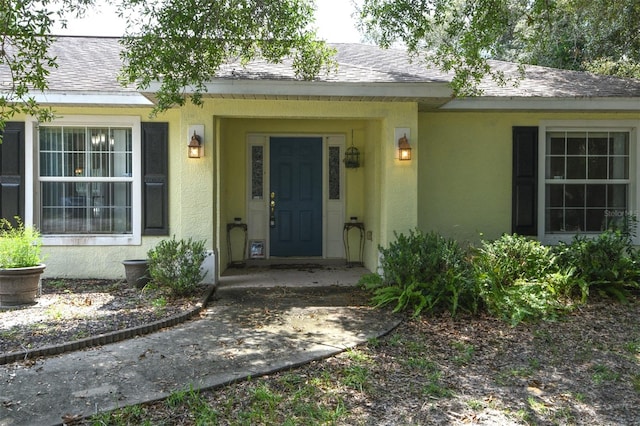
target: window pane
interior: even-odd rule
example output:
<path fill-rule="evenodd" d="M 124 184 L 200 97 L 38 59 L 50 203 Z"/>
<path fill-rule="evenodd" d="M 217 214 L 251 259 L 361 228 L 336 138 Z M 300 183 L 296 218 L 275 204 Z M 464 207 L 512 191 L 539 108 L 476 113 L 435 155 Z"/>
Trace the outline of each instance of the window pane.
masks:
<path fill-rule="evenodd" d="M 92 128 L 88 129 L 90 137 L 92 151 L 109 151 L 111 145 L 110 142 L 110 136 L 108 128 Z"/>
<path fill-rule="evenodd" d="M 555 132 L 549 134 L 547 138 L 547 146 L 546 150 L 548 155 L 560 155 L 564 156 L 566 152 L 565 151 L 565 133 L 561 132 Z"/>
<path fill-rule="evenodd" d="M 329 147 L 329 200 L 340 200 L 340 147 Z"/>
<path fill-rule="evenodd" d="M 586 186 L 586 207 L 606 207 L 607 194 L 606 189 L 606 185 L 602 184 L 590 184 Z"/>
<path fill-rule="evenodd" d="M 579 155 L 583 156 L 587 154 L 586 147 L 586 133 L 578 132 L 580 133 L 567 133 L 567 155 Z"/>
<path fill-rule="evenodd" d="M 252 187 L 252 199 L 263 199 L 263 146 L 251 146 L 251 165 L 252 169 L 251 173 L 252 179 L 251 183 Z"/>
<path fill-rule="evenodd" d="M 612 132 L 610 135 L 610 155 L 629 155 L 629 134 L 625 132 L 626 133 L 616 132 Z"/>
<path fill-rule="evenodd" d="M 585 230 L 585 209 L 567 209 L 565 212 L 565 231 L 570 232 L 579 232 Z"/>
<path fill-rule="evenodd" d="M 610 179 L 629 179 L 628 169 L 629 171 L 629 161 L 628 157 L 610 157 L 609 176 Z"/>
<path fill-rule="evenodd" d="M 608 133 L 589 133 L 588 150 L 588 155 L 593 156 L 608 155 Z"/>
<path fill-rule="evenodd" d="M 546 233 L 555 232 L 560 232 L 564 231 L 563 210 L 561 209 L 548 209 L 546 216 Z"/>
<path fill-rule="evenodd" d="M 62 154 L 53 152 L 40 152 L 40 176 L 62 176 Z"/>
<path fill-rule="evenodd" d="M 565 157 L 551 157 L 547 159 L 547 168 L 546 179 L 564 179 L 565 175 Z"/>
<path fill-rule="evenodd" d="M 550 207 L 564 207 L 564 185 L 547 185 L 547 205 Z"/>
<path fill-rule="evenodd" d="M 608 208 L 618 208 L 625 209 L 627 206 L 627 185 L 623 184 L 619 184 L 615 185 L 607 185 L 608 195 Z"/>
<path fill-rule="evenodd" d="M 617 229 L 621 230 L 624 229 L 628 229 L 629 223 L 629 218 L 627 214 L 626 210 L 620 210 L 610 209 L 605 212 L 606 225 L 607 229 Z"/>
<path fill-rule="evenodd" d="M 607 169 L 608 163 L 608 157 L 589 157 L 588 166 L 588 179 L 607 179 L 608 173 Z"/>
<path fill-rule="evenodd" d="M 95 177 L 106 177 L 110 175 L 110 164 L 111 166 L 110 155 L 107 153 L 99 153 L 93 152 L 91 155 L 91 167 L 88 172 L 88 176 Z"/>
<path fill-rule="evenodd" d="M 115 152 L 123 152 L 128 153 L 132 152 L 132 130 L 129 128 L 110 128 L 110 142 L 112 146 L 112 150 Z"/>
<path fill-rule="evenodd" d="M 585 204 L 585 185 L 565 185 L 565 206 L 570 207 L 583 207 Z"/>
<path fill-rule="evenodd" d="M 40 127 L 39 132 L 39 142 L 41 151 L 61 151 L 62 147 L 62 129 L 56 128 Z"/>
<path fill-rule="evenodd" d="M 604 231 L 606 226 L 605 213 L 605 209 L 592 209 L 586 211 L 586 226 L 585 230 L 588 232 L 599 232 Z"/>
<path fill-rule="evenodd" d="M 567 170 L 566 179 L 586 179 L 586 157 L 567 157 Z"/>
<path fill-rule="evenodd" d="M 62 156 L 62 162 L 61 167 L 63 171 L 63 176 L 69 177 L 72 176 L 86 176 L 85 163 L 85 156 L 84 152 L 65 152 Z"/>
<path fill-rule="evenodd" d="M 85 150 L 85 128 L 73 128 L 67 127 L 63 129 L 63 141 L 64 139 L 63 147 L 64 151 L 69 152 L 76 152 Z"/>

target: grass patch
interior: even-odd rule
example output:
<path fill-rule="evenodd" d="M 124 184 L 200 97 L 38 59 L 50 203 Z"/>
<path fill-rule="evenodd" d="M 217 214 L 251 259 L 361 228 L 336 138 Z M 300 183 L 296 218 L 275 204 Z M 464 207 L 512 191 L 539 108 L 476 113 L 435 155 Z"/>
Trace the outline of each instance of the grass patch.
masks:
<path fill-rule="evenodd" d="M 477 400 L 473 399 L 468 401 L 467 400 L 467 404 L 472 410 L 476 411 L 480 411 L 484 409 L 486 407 L 485 406 L 484 402 Z"/>
<path fill-rule="evenodd" d="M 633 388 L 635 391 L 635 392 L 640 394 L 640 374 L 636 374 L 631 376 L 631 383 Z"/>
<path fill-rule="evenodd" d="M 616 381 L 620 379 L 620 374 L 614 371 L 607 366 L 601 364 L 597 364 L 592 368 L 593 372 L 592 377 L 593 382 L 598 385 L 606 381 Z"/>
<path fill-rule="evenodd" d="M 472 360 L 475 350 L 474 345 L 463 342 L 457 341 L 452 343 L 452 347 L 455 349 L 456 353 L 453 358 L 454 363 L 460 366 L 469 364 Z"/>
<path fill-rule="evenodd" d="M 360 392 L 365 392 L 368 387 L 368 383 L 370 372 L 368 368 L 358 365 L 350 366 L 343 369 L 341 383 L 345 386 L 349 387 L 356 390 Z"/>

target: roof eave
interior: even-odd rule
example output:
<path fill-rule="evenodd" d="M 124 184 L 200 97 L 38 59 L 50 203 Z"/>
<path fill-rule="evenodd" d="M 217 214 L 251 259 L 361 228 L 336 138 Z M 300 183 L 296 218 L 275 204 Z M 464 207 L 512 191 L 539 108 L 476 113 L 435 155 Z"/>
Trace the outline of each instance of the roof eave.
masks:
<path fill-rule="evenodd" d="M 38 104 L 42 105 L 61 106 L 119 106 L 142 107 L 153 107 L 153 103 L 140 93 L 134 92 L 84 92 L 80 91 L 74 92 L 65 92 L 48 91 L 30 94 Z"/>
<path fill-rule="evenodd" d="M 564 111 L 636 111 L 640 110 L 640 97 L 560 97 L 516 97 L 480 96 L 473 98 L 461 98 L 453 99 L 438 108 L 439 110 L 450 111 L 456 111 L 465 110 L 469 111 L 492 110 L 508 110 L 531 111 L 549 110 Z"/>
<path fill-rule="evenodd" d="M 206 83 L 204 97 L 243 99 L 314 100 L 335 100 L 416 102 L 442 105 L 451 99 L 453 92 L 448 83 L 442 82 L 323 82 L 276 80 L 251 80 L 217 79 Z M 161 82 L 153 82 L 144 93 L 148 98 L 153 99 L 160 88 Z M 185 95 L 194 93 L 193 88 L 186 88 Z"/>

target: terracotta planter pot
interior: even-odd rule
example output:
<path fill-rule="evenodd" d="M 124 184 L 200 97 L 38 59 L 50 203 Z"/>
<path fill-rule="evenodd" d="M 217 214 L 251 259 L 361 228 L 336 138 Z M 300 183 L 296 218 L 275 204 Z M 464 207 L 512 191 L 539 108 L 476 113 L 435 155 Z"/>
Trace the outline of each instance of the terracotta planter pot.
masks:
<path fill-rule="evenodd" d="M 39 291 L 40 277 L 47 265 L 41 264 L 36 266 L 31 267 L 0 269 L 0 307 L 12 307 L 34 303 Z"/>
<path fill-rule="evenodd" d="M 136 260 L 126 260 L 122 262 L 125 268 L 125 272 L 127 283 L 132 287 L 139 288 L 143 288 L 150 280 L 150 276 L 148 268 L 148 261 L 145 259 L 140 259 Z"/>

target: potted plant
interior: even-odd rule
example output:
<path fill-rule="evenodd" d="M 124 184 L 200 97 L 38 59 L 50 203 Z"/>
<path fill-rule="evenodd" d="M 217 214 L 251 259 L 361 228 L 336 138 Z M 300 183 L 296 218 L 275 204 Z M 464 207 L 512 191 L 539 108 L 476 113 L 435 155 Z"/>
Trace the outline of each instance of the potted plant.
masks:
<path fill-rule="evenodd" d="M 15 226 L 5 219 L 0 219 L 0 307 L 9 307 L 34 303 L 39 289 L 40 277 L 45 268 L 41 256 L 41 241 L 39 232 L 34 227 L 25 227 L 20 219 L 16 218 Z"/>

